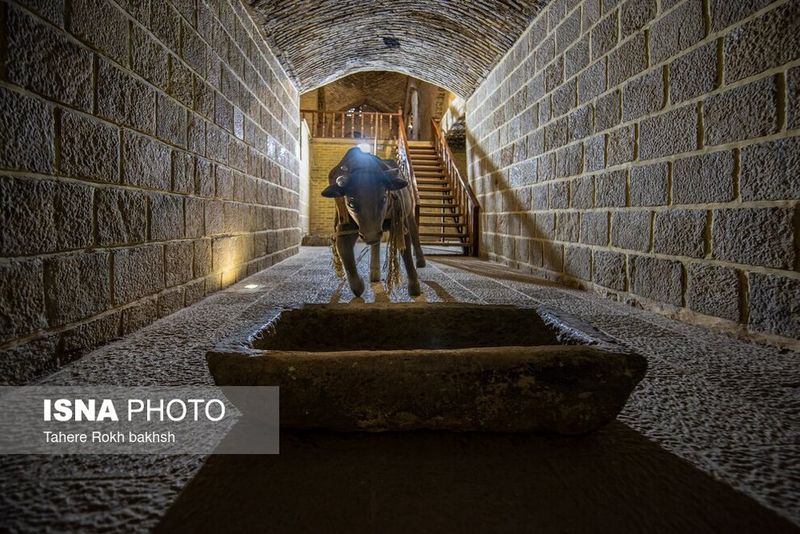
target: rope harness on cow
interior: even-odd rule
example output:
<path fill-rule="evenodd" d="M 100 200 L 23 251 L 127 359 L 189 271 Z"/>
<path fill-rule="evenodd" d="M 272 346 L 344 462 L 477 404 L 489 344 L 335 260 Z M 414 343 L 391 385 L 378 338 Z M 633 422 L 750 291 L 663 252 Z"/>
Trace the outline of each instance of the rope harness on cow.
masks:
<path fill-rule="evenodd" d="M 390 225 L 386 259 L 384 265 L 387 272 L 387 290 L 390 295 L 400 283 L 401 277 L 398 255 L 405 251 L 405 236 L 407 232 L 406 221 L 402 203 L 396 192 L 390 192 L 388 214 Z M 359 233 L 358 227 L 352 223 L 335 224 L 335 232 L 331 235 L 332 263 L 337 277 L 344 278 L 345 272 L 342 261 L 336 246 L 336 239 L 341 236 L 354 235 Z"/>

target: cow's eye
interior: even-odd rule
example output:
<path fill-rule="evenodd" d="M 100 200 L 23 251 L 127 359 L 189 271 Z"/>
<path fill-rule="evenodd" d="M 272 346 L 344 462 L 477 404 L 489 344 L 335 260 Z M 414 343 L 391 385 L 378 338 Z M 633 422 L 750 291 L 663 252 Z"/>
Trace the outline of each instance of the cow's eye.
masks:
<path fill-rule="evenodd" d="M 355 199 L 349 199 L 348 202 L 348 207 L 354 210 L 357 210 L 357 206 L 354 200 Z"/>

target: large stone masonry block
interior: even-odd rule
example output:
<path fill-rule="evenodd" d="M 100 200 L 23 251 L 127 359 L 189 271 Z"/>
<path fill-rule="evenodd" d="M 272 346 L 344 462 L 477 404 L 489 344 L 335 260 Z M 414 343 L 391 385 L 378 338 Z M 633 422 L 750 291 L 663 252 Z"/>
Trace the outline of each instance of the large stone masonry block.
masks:
<path fill-rule="evenodd" d="M 753 145 L 749 145 L 741 150 L 740 191 L 743 200 L 779 200 L 800 199 L 800 136 Z"/>
<path fill-rule="evenodd" d="M 190 153 L 178 150 L 172 150 L 172 191 L 176 193 L 189 194 L 193 193 L 195 188 L 195 179 L 194 175 L 195 169 L 194 156 Z"/>
<path fill-rule="evenodd" d="M 638 211 L 621 210 L 613 213 L 611 223 L 611 243 L 614 247 L 645 252 L 650 249 L 652 217 L 651 212 L 647 211 Z"/>
<path fill-rule="evenodd" d="M 152 194 L 150 197 L 150 208 L 149 212 L 150 218 L 149 224 L 150 228 L 150 239 L 158 241 L 183 238 L 185 234 L 184 222 L 183 197 L 178 195 L 158 194 Z"/>
<path fill-rule="evenodd" d="M 626 170 L 617 170 L 596 175 L 595 180 L 595 205 L 599 207 L 622 207 L 626 205 Z"/>
<path fill-rule="evenodd" d="M 566 275 L 585 280 L 591 280 L 591 249 L 587 247 L 565 247 L 564 254 L 564 271 Z"/>
<path fill-rule="evenodd" d="M 108 252 L 68 254 L 46 259 L 44 267 L 45 296 L 50 327 L 85 319 L 108 309 L 111 303 L 110 286 L 110 260 Z"/>
<path fill-rule="evenodd" d="M 608 132 L 606 149 L 607 155 L 607 166 L 613 166 L 632 161 L 635 157 L 636 140 L 635 129 L 635 125 L 627 125 Z"/>
<path fill-rule="evenodd" d="M 170 2 L 164 1 L 151 2 L 151 22 L 150 27 L 155 36 L 170 49 L 175 52 L 179 52 L 180 28 L 180 15 L 172 6 Z"/>
<path fill-rule="evenodd" d="M 592 172 L 604 169 L 606 164 L 605 159 L 605 134 L 600 134 L 587 139 L 584 144 L 585 156 L 585 172 Z"/>
<path fill-rule="evenodd" d="M 722 30 L 730 26 L 775 1 L 776 0 L 710 0 L 711 28 L 714 32 Z"/>
<path fill-rule="evenodd" d="M 196 31 L 184 22 L 182 25 L 183 37 L 181 47 L 181 56 L 192 69 L 193 69 L 202 77 L 206 76 L 207 66 L 207 62 L 206 58 L 208 53 L 207 46 Z"/>
<path fill-rule="evenodd" d="M 161 290 L 165 287 L 164 274 L 164 254 L 162 245 L 148 245 L 139 247 L 114 250 L 112 254 L 113 268 L 113 293 L 115 305 L 125 304 L 146 296 L 154 294 Z"/>
<path fill-rule="evenodd" d="M 576 212 L 558 212 L 556 219 L 556 232 L 555 236 L 556 240 L 561 241 L 577 243 L 579 238 L 580 220 L 580 215 Z"/>
<path fill-rule="evenodd" d="M 794 223 L 795 209 L 772 207 L 770 208 L 746 208 L 713 210 L 712 249 L 714 258 L 738 263 L 785 269 L 793 269 L 795 264 Z"/>
<path fill-rule="evenodd" d="M 592 208 L 594 203 L 594 181 L 593 176 L 584 176 L 570 181 L 570 193 L 571 207 L 581 209 Z"/>
<path fill-rule="evenodd" d="M 688 105 L 681 108 L 671 110 L 656 116 L 643 119 L 640 124 L 639 131 L 639 159 L 650 159 L 694 150 L 697 146 L 697 111 L 695 105 Z"/>
<path fill-rule="evenodd" d="M 123 183 L 134 186 L 167 191 L 171 189 L 171 174 L 170 163 L 171 151 L 167 146 L 153 139 L 127 131 L 123 131 L 123 149 L 122 172 Z"/>
<path fill-rule="evenodd" d="M 592 265 L 592 281 L 596 284 L 617 291 L 625 291 L 626 287 L 626 259 L 625 255 L 617 252 L 607 251 L 594 251 Z"/>
<path fill-rule="evenodd" d="M 166 91 L 168 83 L 168 55 L 165 48 L 148 34 L 145 30 L 133 24 L 131 35 L 131 65 L 134 71 L 142 77 L 161 89 Z"/>
<path fill-rule="evenodd" d="M 620 123 L 621 119 L 621 93 L 618 89 L 599 98 L 595 103 L 595 132 L 600 132 L 613 127 Z"/>
<path fill-rule="evenodd" d="M 623 90 L 623 120 L 628 121 L 653 113 L 665 106 L 664 73 L 662 68 L 656 68 L 627 83 Z"/>
<path fill-rule="evenodd" d="M 194 197 L 185 197 L 185 208 L 186 237 L 201 237 L 205 235 L 205 222 L 204 217 L 205 201 Z"/>
<path fill-rule="evenodd" d="M 626 41 L 610 53 L 608 61 L 608 83 L 609 87 L 613 87 L 617 86 L 641 72 L 647 68 L 647 46 L 645 36 L 642 32 Z M 641 4 L 643 0 L 632 0 Z M 654 0 L 646 0 L 651 3 Z"/>
<path fill-rule="evenodd" d="M 703 0 L 685 0 L 682 4 L 655 21 L 651 27 L 650 34 L 650 52 L 652 64 L 657 64 L 671 57 L 688 48 L 702 39 L 705 33 L 704 25 Z"/>
<path fill-rule="evenodd" d="M 77 178 L 110 183 L 119 183 L 119 155 L 120 133 L 117 128 L 95 119 L 72 112 L 64 111 L 61 115 L 61 152 L 60 169 L 65 175 Z"/>
<path fill-rule="evenodd" d="M 790 1 L 730 31 L 724 40 L 725 79 L 726 83 L 731 83 L 794 60 L 800 57 L 800 27 L 800 4 Z"/>
<path fill-rule="evenodd" d="M 575 79 L 573 79 L 558 87 L 552 94 L 552 111 L 554 116 L 560 116 L 566 114 L 575 107 L 577 96 L 577 85 Z"/>
<path fill-rule="evenodd" d="M 636 294 L 655 301 L 678 306 L 682 306 L 682 266 L 680 262 L 644 256 L 630 256 L 630 269 L 631 291 Z"/>
<path fill-rule="evenodd" d="M 630 168 L 630 202 L 631 206 L 657 206 L 666 204 L 668 197 L 668 163 L 659 163 L 648 165 Z"/>
<path fill-rule="evenodd" d="M 627 0 L 621 5 L 620 12 L 620 24 L 622 36 L 625 37 L 641 29 L 656 17 L 657 9 L 656 0 Z"/>
<path fill-rule="evenodd" d="M 5 61 L 6 76 L 9 81 L 55 101 L 79 108 L 84 111 L 91 111 L 93 98 L 92 75 L 92 52 L 67 38 L 64 33 L 56 30 L 26 14 L 19 8 L 9 5 L 6 11 L 5 32 L 7 39 L 7 47 Z"/>
<path fill-rule="evenodd" d="M 780 126 L 778 122 L 778 77 L 770 76 L 707 98 L 703 108 L 706 144 L 715 145 L 769 135 L 777 132 Z"/>
<path fill-rule="evenodd" d="M 72 0 L 71 5 L 70 20 L 70 32 L 93 48 L 97 49 L 106 56 L 125 66 L 128 66 L 128 20 L 124 13 L 108 0 Z"/>
<path fill-rule="evenodd" d="M 157 98 L 157 111 L 156 132 L 158 137 L 164 141 L 185 148 L 186 144 L 187 124 L 187 110 L 177 101 L 163 94 L 159 94 Z"/>
<path fill-rule="evenodd" d="M 38 259 L 23 261 L 11 261 L 0 264 L 0 311 L 0 343 L 15 339 L 47 326 L 44 303 L 43 278 L 42 262 Z"/>
<path fill-rule="evenodd" d="M 52 252 L 82 248 L 90 246 L 93 240 L 92 205 L 92 188 L 86 185 L 31 178 L 0 176 L 0 256 L 14 256 Z"/>
<path fill-rule="evenodd" d="M 604 92 L 606 89 L 606 62 L 604 58 L 595 62 L 578 75 L 578 103 L 583 104 Z"/>
<path fill-rule="evenodd" d="M 108 62 L 100 59 L 98 68 L 97 83 L 97 115 L 117 124 L 150 134 L 155 132 L 155 91 L 148 85 Z"/>
<path fill-rule="evenodd" d="M 194 101 L 193 90 L 193 82 L 194 76 L 190 68 L 178 58 L 170 54 L 170 79 L 168 89 L 169 95 L 187 107 L 191 107 Z"/>
<path fill-rule="evenodd" d="M 60 28 L 64 29 L 65 7 L 65 0 L 22 0 L 17 2 Z"/>
<path fill-rule="evenodd" d="M 53 171 L 55 158 L 55 136 L 53 107 L 47 103 L 0 86 L 0 167 L 15 170 L 24 170 L 42 173 L 49 173 Z"/>
<path fill-rule="evenodd" d="M 707 216 L 706 210 L 683 210 L 673 209 L 673 210 L 658 212 L 655 217 L 654 238 L 654 252 L 677 256 L 703 257 L 705 253 L 705 239 Z"/>
<path fill-rule="evenodd" d="M 795 338 L 800 338 L 800 279 L 768 274 L 756 273 L 749 273 L 749 320 L 748 325 L 751 330 Z"/>
<path fill-rule="evenodd" d="M 734 195 L 734 183 L 735 161 L 733 151 L 721 151 L 677 160 L 673 164 L 672 191 L 673 204 L 697 204 L 733 201 Z"/>
<path fill-rule="evenodd" d="M 206 276 L 212 272 L 212 240 L 209 238 L 194 240 L 193 272 L 195 278 Z M 260 255 L 263 256 L 266 252 L 266 243 L 264 249 Z M 266 235 L 266 233 L 256 235 Z"/>
<path fill-rule="evenodd" d="M 600 212 L 585 212 L 581 214 L 581 222 L 580 239 L 581 243 L 606 246 L 609 241 L 609 213 L 604 211 Z"/>
<path fill-rule="evenodd" d="M 164 249 L 165 261 L 165 277 L 166 287 L 171 287 L 189 282 L 193 277 L 193 241 L 180 241 L 166 244 Z"/>
<path fill-rule="evenodd" d="M 717 51 L 716 42 L 710 42 L 679 57 L 672 62 L 669 69 L 669 85 L 670 99 L 673 104 L 679 103 L 712 91 L 718 86 Z"/>
<path fill-rule="evenodd" d="M 593 108 L 591 104 L 587 104 L 570 113 L 568 117 L 568 123 L 569 137 L 571 141 L 575 141 L 583 139 L 592 134 L 593 126 Z"/>
<path fill-rule="evenodd" d="M 580 36 L 581 30 L 581 15 L 580 10 L 574 10 L 556 29 L 555 33 L 556 37 L 556 46 L 555 51 L 558 55 L 563 52 Z"/>
<path fill-rule="evenodd" d="M 590 60 L 590 48 L 588 36 L 584 36 L 582 39 L 566 51 L 564 56 L 565 66 L 565 77 L 570 78 L 588 65 Z"/>
<path fill-rule="evenodd" d="M 97 220 L 97 235 L 99 244 L 104 246 L 113 245 L 133 244 L 142 242 L 146 239 L 147 223 L 147 196 L 143 193 L 124 189 L 103 188 L 96 190 L 95 197 Z"/>
<path fill-rule="evenodd" d="M 591 31 L 591 43 L 592 59 L 594 60 L 602 56 L 615 47 L 618 41 L 618 14 L 615 10 L 612 14 L 607 16 L 596 25 Z"/>
<path fill-rule="evenodd" d="M 580 174 L 583 170 L 583 147 L 582 143 L 575 143 L 561 149 L 556 152 L 556 173 L 557 177 L 566 177 Z"/>
<path fill-rule="evenodd" d="M 740 299 L 741 283 L 737 271 L 732 268 L 718 266 L 701 263 L 693 263 L 688 266 L 686 301 L 689 308 L 700 313 L 739 322 L 741 313 L 740 306 Z"/>

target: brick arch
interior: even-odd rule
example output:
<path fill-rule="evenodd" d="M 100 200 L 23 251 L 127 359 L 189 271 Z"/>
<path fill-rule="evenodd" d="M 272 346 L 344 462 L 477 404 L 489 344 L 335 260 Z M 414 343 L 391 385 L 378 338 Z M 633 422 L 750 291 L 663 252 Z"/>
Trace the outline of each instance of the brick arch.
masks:
<path fill-rule="evenodd" d="M 512 45 L 546 1 L 484 0 L 378 0 L 367 2 L 359 0 L 307 0 L 300 2 L 283 2 L 276 0 L 249 0 L 255 20 L 302 93 L 352 73 L 368 70 L 386 70 L 400 72 L 446 88 L 463 97 L 469 96 L 499 59 Z M 398 46 L 392 46 L 392 38 L 400 42 Z"/>

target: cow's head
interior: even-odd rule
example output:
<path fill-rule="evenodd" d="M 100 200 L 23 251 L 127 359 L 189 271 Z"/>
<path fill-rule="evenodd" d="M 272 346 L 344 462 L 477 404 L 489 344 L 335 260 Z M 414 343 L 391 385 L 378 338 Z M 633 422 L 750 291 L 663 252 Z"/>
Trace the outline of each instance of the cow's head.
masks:
<path fill-rule="evenodd" d="M 399 169 L 393 168 L 390 163 L 380 159 L 373 155 L 362 152 L 359 148 L 351 148 L 339 164 L 331 172 L 330 176 L 332 183 L 322 192 L 322 196 L 330 198 L 342 197 L 350 215 L 359 227 L 359 235 L 367 244 L 375 244 L 380 241 L 383 229 L 383 222 L 386 218 L 387 214 L 389 192 L 407 187 L 409 183 L 398 176 Z"/>

